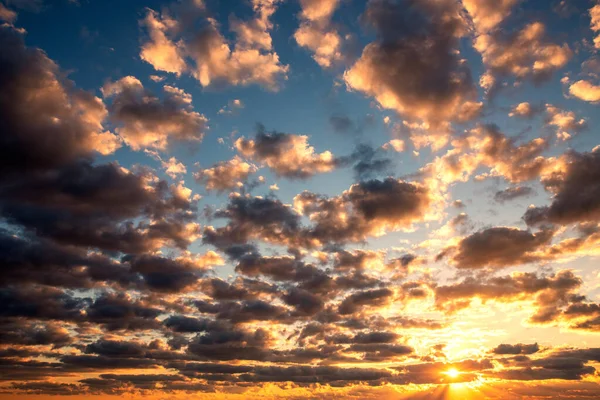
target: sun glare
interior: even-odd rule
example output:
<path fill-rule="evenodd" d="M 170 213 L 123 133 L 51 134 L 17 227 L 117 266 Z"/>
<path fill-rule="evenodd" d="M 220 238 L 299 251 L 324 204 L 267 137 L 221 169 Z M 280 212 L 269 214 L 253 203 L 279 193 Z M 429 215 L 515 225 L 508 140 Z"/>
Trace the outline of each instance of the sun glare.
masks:
<path fill-rule="evenodd" d="M 448 377 L 453 378 L 457 378 L 460 374 L 460 370 L 459 372 L 456 368 L 452 368 L 448 370 L 445 373 Z"/>

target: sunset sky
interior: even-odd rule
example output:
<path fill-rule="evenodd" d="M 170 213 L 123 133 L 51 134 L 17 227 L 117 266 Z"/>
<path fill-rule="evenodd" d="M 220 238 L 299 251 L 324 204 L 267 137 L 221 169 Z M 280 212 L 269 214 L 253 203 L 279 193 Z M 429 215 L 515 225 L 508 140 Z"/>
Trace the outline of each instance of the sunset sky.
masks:
<path fill-rule="evenodd" d="M 600 391 L 600 1 L 589 0 L 0 0 L 0 399 L 449 399 L 599 399 Z"/>

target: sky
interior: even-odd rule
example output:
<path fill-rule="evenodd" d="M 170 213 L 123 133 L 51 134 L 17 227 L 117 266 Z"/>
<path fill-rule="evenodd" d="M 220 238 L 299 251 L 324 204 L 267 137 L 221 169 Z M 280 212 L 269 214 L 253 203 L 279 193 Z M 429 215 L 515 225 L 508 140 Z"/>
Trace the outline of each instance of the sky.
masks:
<path fill-rule="evenodd" d="M 600 397 L 600 138 L 600 3 L 596 0 L 131 0 L 0 0 L 0 399 L 307 399 L 592 399 Z"/>

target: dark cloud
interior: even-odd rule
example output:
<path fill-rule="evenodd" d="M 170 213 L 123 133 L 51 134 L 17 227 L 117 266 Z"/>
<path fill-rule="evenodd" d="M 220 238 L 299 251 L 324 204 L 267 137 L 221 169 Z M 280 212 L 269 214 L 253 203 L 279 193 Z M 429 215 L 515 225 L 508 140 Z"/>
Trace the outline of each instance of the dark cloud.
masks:
<path fill-rule="evenodd" d="M 524 186 L 518 186 L 516 187 L 512 187 L 496 192 L 494 196 L 494 200 L 501 203 L 508 201 L 513 200 L 517 198 L 530 196 L 536 192 L 532 188 Z"/>
<path fill-rule="evenodd" d="M 499 302 L 510 302 L 522 300 L 528 300 L 533 302 L 534 310 L 528 321 L 535 324 L 558 324 L 561 320 L 561 314 L 565 308 L 574 302 L 581 302 L 585 299 L 575 293 L 584 282 L 568 270 L 564 270 L 548 276 L 539 276 L 534 273 L 516 273 L 507 276 L 491 277 L 484 279 L 468 278 L 459 283 L 435 287 L 435 301 L 436 307 L 451 313 L 469 306 L 475 297 L 486 301 L 493 300 Z"/>
<path fill-rule="evenodd" d="M 146 286 L 153 290 L 165 292 L 179 292 L 193 288 L 197 282 L 206 272 L 205 266 L 196 264 L 192 259 L 179 258 L 177 259 L 171 259 L 157 256 L 145 255 L 139 256 L 129 256 L 124 258 L 124 261 L 128 262 L 132 272 L 140 274 Z"/>
<path fill-rule="evenodd" d="M 367 25 L 375 30 L 377 39 L 365 47 L 360 58 L 343 76 L 349 87 L 372 96 L 384 107 L 396 110 L 410 118 L 419 118 L 435 123 L 451 120 L 468 120 L 480 111 L 481 103 L 474 103 L 476 92 L 469 67 L 461 59 L 459 51 L 459 38 L 466 33 L 466 25 L 461 15 L 458 3 L 450 0 L 444 1 L 413 0 L 409 1 L 381 0 L 370 0 L 362 19 Z"/>
<path fill-rule="evenodd" d="M 115 82 L 108 82 L 102 89 L 103 97 L 112 99 L 109 108 L 111 121 L 118 126 L 116 131 L 133 150 L 138 150 L 144 148 L 153 148 L 164 149 L 173 141 L 198 141 L 202 140 L 206 126 L 207 120 L 204 116 L 193 110 L 191 96 L 180 89 L 168 85 L 164 85 L 164 97 L 162 101 L 144 88 L 141 82 L 133 76 L 127 76 Z"/>
<path fill-rule="evenodd" d="M 564 169 L 543 178 L 542 183 L 548 191 L 554 195 L 552 202 L 549 206 L 529 209 L 523 218 L 530 225 L 547 222 L 566 225 L 577 222 L 596 222 L 600 220 L 600 168 L 600 151 L 594 151 L 589 153 L 582 153 L 572 152 L 564 156 Z"/>
<path fill-rule="evenodd" d="M 294 179 L 305 179 L 317 174 L 331 171 L 338 166 L 338 160 L 328 151 L 321 153 L 316 153 L 314 148 L 308 144 L 308 137 L 303 135 L 297 135 L 273 131 L 268 133 L 263 126 L 259 125 L 258 132 L 254 139 L 239 138 L 235 143 L 236 149 L 244 156 L 269 167 L 279 176 Z"/>
<path fill-rule="evenodd" d="M 492 353 L 504 355 L 508 354 L 512 354 L 516 355 L 521 354 L 532 354 L 538 352 L 540 349 L 539 345 L 536 343 L 527 345 L 525 344 L 517 344 L 513 345 L 509 344 L 501 344 L 492 350 Z"/>
<path fill-rule="evenodd" d="M 143 302 L 134 300 L 125 294 L 119 294 L 105 293 L 96 299 L 89 307 L 87 311 L 87 318 L 89 321 L 104 325 L 107 330 L 142 330 L 158 328 L 160 324 L 156 318 L 163 312 L 159 309 L 143 303 Z"/>
<path fill-rule="evenodd" d="M 514 228 L 496 227 L 477 232 L 461 240 L 457 246 L 446 250 L 443 255 L 452 254 L 451 261 L 457 268 L 466 269 L 493 267 L 504 267 L 534 262 L 541 258 L 534 252 L 549 244 L 553 236 L 553 231 L 542 231 L 535 233 Z"/>
<path fill-rule="evenodd" d="M 198 227 L 191 222 L 194 215 L 195 207 L 190 200 L 181 195 L 177 186 L 170 186 L 164 181 L 158 181 L 149 189 L 145 180 L 151 176 L 126 172 L 116 164 L 94 165 L 88 162 L 80 162 L 53 172 L 25 179 L 0 191 L 0 212 L 9 223 L 21 225 L 43 237 L 48 237 L 65 244 L 94 247 L 107 250 L 135 253 L 149 250 L 168 242 L 186 248 Z M 135 224 L 133 219 L 146 216 L 146 221 Z"/>
<path fill-rule="evenodd" d="M 306 290 L 294 288 L 292 289 L 283 296 L 285 303 L 294 307 L 296 312 L 300 315 L 310 316 L 315 314 L 323 309 L 325 301 L 320 297 Z"/>
<path fill-rule="evenodd" d="M 106 110 L 102 101 L 91 94 L 75 88 L 73 83 L 63 78 L 58 66 L 39 49 L 25 47 L 21 34 L 5 23 L 0 29 L 0 42 L 8 55 L 0 60 L 0 117 L 3 121 L 2 134 L 0 140 L 0 175 L 6 185 L 6 179 L 21 179 L 27 175 L 52 169 L 75 162 L 83 157 L 90 157 L 97 151 L 107 154 L 113 151 L 116 145 L 112 135 L 103 131 L 102 122 L 106 115 Z M 55 140 L 43 140 L 50 136 Z"/>
<path fill-rule="evenodd" d="M 386 231 L 400 230 L 409 226 L 413 223 L 424 220 L 433 200 L 427 188 L 419 184 L 388 178 L 384 180 L 371 180 L 358 183 L 353 185 L 340 196 L 329 198 L 308 192 L 304 192 L 296 196 L 295 201 L 296 208 L 309 217 L 314 224 L 309 233 L 310 237 L 318 240 L 322 243 L 332 242 L 361 241 L 367 236 Z"/>
<path fill-rule="evenodd" d="M 343 315 L 352 314 L 359 311 L 366 306 L 376 306 L 374 307 L 382 306 L 389 303 L 394 293 L 390 290 L 385 288 L 381 289 L 369 290 L 355 293 L 348 296 L 339 304 L 339 313 Z"/>

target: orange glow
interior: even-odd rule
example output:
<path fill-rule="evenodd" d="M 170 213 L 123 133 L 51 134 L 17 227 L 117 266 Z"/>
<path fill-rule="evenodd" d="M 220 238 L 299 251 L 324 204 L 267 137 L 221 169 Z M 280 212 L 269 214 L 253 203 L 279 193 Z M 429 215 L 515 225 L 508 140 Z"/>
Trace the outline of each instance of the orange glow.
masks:
<path fill-rule="evenodd" d="M 444 372 L 444 374 L 453 379 L 457 378 L 461 373 L 460 371 L 455 368 L 450 368 L 450 369 Z"/>

